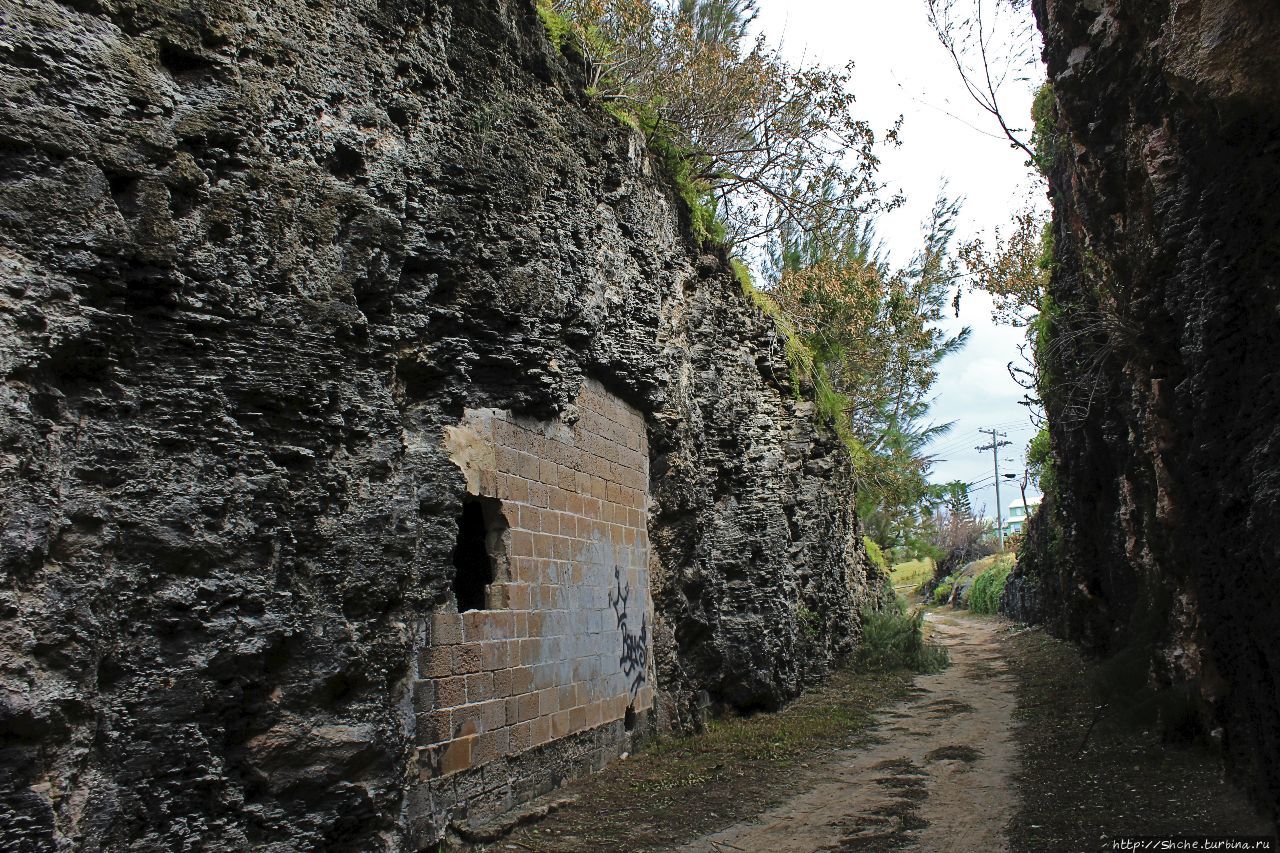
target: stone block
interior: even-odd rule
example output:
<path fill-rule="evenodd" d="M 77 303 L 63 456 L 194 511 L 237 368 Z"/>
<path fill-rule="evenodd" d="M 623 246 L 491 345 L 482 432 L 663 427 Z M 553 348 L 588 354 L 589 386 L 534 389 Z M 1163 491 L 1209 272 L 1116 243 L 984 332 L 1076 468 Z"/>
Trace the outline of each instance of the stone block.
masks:
<path fill-rule="evenodd" d="M 509 557 L 533 557 L 534 555 L 532 534 L 526 530 L 511 530 L 508 548 L 508 553 Z"/>
<path fill-rule="evenodd" d="M 438 679 L 426 678 L 413 681 L 413 706 L 416 711 L 429 711 L 438 708 L 436 699 Z"/>
<path fill-rule="evenodd" d="M 467 705 L 451 711 L 452 739 L 455 740 L 475 735 L 483 730 L 482 721 L 478 715 L 476 706 Z"/>
<path fill-rule="evenodd" d="M 510 595 L 509 586 L 504 583 L 495 583 L 488 586 L 486 593 L 485 609 L 489 611 L 500 610 L 508 610 L 510 602 Z M 492 622 L 490 637 L 504 637 L 504 633 L 491 633 L 498 628 Z"/>
<path fill-rule="evenodd" d="M 453 670 L 453 647 L 447 646 L 445 647 L 429 647 L 423 650 L 420 658 L 419 671 L 422 676 L 433 678 L 443 677 L 451 674 Z"/>
<path fill-rule="evenodd" d="M 554 713 L 560 710 L 558 699 L 558 688 L 550 687 L 538 691 L 537 696 L 537 700 L 538 714 L 543 716 Z"/>
<path fill-rule="evenodd" d="M 463 642 L 462 616 L 456 612 L 449 610 L 438 610 L 431 613 L 429 640 L 431 645 L 437 647 L 457 644 Z"/>
<path fill-rule="evenodd" d="M 480 644 L 466 644 L 452 647 L 453 652 L 452 668 L 453 674 L 462 675 L 478 672 L 483 670 Z"/>
<path fill-rule="evenodd" d="M 498 756 L 496 732 L 489 731 L 481 734 L 476 739 L 471 760 L 472 766 L 480 766 L 495 760 Z"/>
<path fill-rule="evenodd" d="M 495 457 L 498 471 L 508 475 L 514 474 L 518 475 L 520 470 L 520 454 L 518 450 L 500 440 L 497 445 Z"/>
<path fill-rule="evenodd" d="M 513 670 L 508 668 L 500 671 L 495 671 L 492 675 L 492 696 L 496 698 L 504 698 L 511 695 L 512 677 Z"/>
<path fill-rule="evenodd" d="M 571 731 L 576 732 L 587 729 L 587 712 L 585 707 L 575 707 L 570 710 L 570 725 Z"/>
<path fill-rule="evenodd" d="M 483 702 L 494 697 L 494 680 L 492 672 L 481 672 L 465 676 L 467 703 Z"/>
<path fill-rule="evenodd" d="M 539 698 L 537 693 L 527 693 L 518 697 L 518 722 L 525 722 L 533 719 L 538 716 L 539 710 Z"/>
<path fill-rule="evenodd" d="M 572 732 L 570 711 L 567 710 L 554 713 L 550 718 L 550 734 L 552 739 L 560 739 L 568 736 Z"/>
<path fill-rule="evenodd" d="M 532 742 L 534 746 L 540 746 L 547 743 L 552 739 L 551 732 L 551 723 L 549 717 L 538 717 L 533 722 Z"/>
<path fill-rule="evenodd" d="M 508 500 L 518 503 L 524 503 L 528 501 L 529 497 L 528 481 L 522 477 L 511 474 L 508 478 Z"/>
<path fill-rule="evenodd" d="M 510 669 L 511 679 L 511 694 L 516 695 L 526 693 L 532 690 L 533 684 L 533 669 L 529 666 L 521 666 Z"/>
<path fill-rule="evenodd" d="M 451 710 L 435 710 L 431 711 L 421 712 L 416 715 L 416 739 L 419 744 L 426 745 L 439 743 L 449 740 L 452 736 L 452 721 Z"/>
<path fill-rule="evenodd" d="M 514 754 L 528 750 L 533 747 L 533 722 L 522 722 L 510 728 L 509 747 L 509 753 Z"/>
<path fill-rule="evenodd" d="M 507 668 L 511 665 L 507 641 L 492 641 L 480 644 L 481 659 L 480 670 L 490 672 L 494 670 Z"/>
<path fill-rule="evenodd" d="M 470 644 L 488 639 L 488 629 L 489 616 L 486 611 L 475 610 L 462 613 L 463 634 L 465 643 Z"/>
<path fill-rule="evenodd" d="M 469 769 L 472 765 L 472 752 L 477 737 L 469 736 L 452 742 L 446 747 L 441 758 L 440 775 L 449 775 Z"/>
<path fill-rule="evenodd" d="M 570 513 L 566 512 L 561 518 L 561 534 L 576 541 L 580 541 L 580 536 L 578 522 L 578 517 Z"/>
<path fill-rule="evenodd" d="M 435 694 L 434 707 L 439 708 L 448 708 L 464 704 L 467 700 L 466 681 L 467 676 L 452 676 L 434 680 L 434 690 Z"/>
<path fill-rule="evenodd" d="M 540 468 L 540 461 L 537 457 L 530 454 L 521 452 L 518 456 L 518 470 L 511 473 L 518 473 L 519 476 L 531 484 L 539 480 Z"/>

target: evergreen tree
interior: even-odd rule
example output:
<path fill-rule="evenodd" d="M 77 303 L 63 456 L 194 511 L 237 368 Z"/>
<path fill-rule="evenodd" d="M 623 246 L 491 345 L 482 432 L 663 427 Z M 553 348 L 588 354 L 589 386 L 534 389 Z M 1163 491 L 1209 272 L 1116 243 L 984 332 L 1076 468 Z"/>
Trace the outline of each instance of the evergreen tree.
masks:
<path fill-rule="evenodd" d="M 746 38 L 750 26 L 758 15 L 757 0 L 679 0 L 679 19 L 692 27 L 698 39 L 705 43 L 734 46 Z"/>

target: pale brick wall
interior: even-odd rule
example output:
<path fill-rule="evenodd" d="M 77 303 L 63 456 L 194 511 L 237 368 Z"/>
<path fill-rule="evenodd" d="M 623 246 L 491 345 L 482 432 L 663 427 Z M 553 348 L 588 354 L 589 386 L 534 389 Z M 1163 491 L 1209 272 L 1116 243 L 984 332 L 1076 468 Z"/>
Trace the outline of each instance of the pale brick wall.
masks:
<path fill-rule="evenodd" d="M 577 402 L 580 418 L 573 426 L 517 419 L 499 410 L 468 410 L 462 423 L 448 430 L 445 442 L 475 495 L 498 499 L 508 529 L 485 609 L 458 613 L 454 604 L 431 614 L 416 693 L 420 768 L 423 779 L 435 779 L 469 769 L 625 718 L 628 706 L 641 713 L 653 707 L 651 640 L 653 618 L 649 586 L 647 525 L 648 448 L 643 416 L 595 383 L 587 382 Z"/>

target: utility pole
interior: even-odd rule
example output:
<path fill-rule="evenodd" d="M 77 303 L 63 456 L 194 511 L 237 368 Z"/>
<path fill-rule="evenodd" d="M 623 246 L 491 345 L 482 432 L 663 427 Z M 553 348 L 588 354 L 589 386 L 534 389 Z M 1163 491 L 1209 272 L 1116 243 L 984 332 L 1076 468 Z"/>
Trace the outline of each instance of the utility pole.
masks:
<path fill-rule="evenodd" d="M 994 429 L 979 430 L 979 432 L 990 434 L 992 439 L 989 445 L 979 446 L 974 449 L 981 451 L 991 450 L 993 458 L 997 507 L 997 528 L 1000 550 L 1004 551 L 1004 541 L 1002 511 L 1000 493 L 1000 478 L 998 452 L 1001 447 L 1007 446 L 1012 443 L 1003 439 L 1007 438 L 1007 433 L 1001 433 Z"/>

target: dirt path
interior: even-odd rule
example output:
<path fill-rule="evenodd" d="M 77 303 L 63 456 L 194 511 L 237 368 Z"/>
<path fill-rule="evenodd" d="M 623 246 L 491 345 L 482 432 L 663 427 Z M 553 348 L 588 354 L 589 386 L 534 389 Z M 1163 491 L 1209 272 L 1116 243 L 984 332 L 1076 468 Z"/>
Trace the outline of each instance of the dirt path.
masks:
<path fill-rule="evenodd" d="M 907 699 L 883 713 L 875 745 L 837 752 L 810 771 L 802 792 L 753 819 L 700 839 L 682 848 L 691 851 L 840 851 L 919 850 L 1007 851 L 1005 829 L 1017 806 L 1012 780 L 1016 769 L 1016 746 L 1012 730 L 1016 682 L 1008 672 L 996 634 L 1000 623 L 933 612 L 927 615 L 934 639 L 950 650 L 952 665 L 942 673 L 917 677 Z"/>
<path fill-rule="evenodd" d="M 1120 835 L 1269 835 L 1272 831 L 1236 789 L 1224 782 L 1220 761 L 1200 746 L 1167 744 L 1155 723 L 1163 694 L 1144 694 L 1141 680 L 1118 678 L 1107 663 L 1087 660 L 1070 643 L 997 619 L 943 609 L 926 613 L 933 640 L 948 647 L 953 665 L 937 675 L 841 671 L 778 713 L 712 722 L 702 735 L 657 741 L 637 755 L 555 793 L 574 802 L 535 824 L 522 827 L 487 849 L 571 853 L 674 850 L 706 852 L 929 851 L 1032 853 L 1099 849 L 1102 839 Z M 1123 686 L 1123 694 L 1102 695 Z"/>

